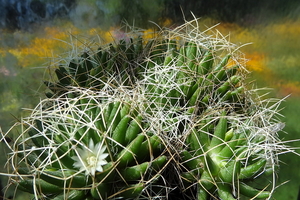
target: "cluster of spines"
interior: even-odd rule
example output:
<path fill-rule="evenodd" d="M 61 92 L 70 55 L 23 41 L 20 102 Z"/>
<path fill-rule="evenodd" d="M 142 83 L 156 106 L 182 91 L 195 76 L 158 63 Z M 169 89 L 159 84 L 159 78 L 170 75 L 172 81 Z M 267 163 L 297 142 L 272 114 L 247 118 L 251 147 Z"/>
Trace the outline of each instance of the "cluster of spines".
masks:
<path fill-rule="evenodd" d="M 150 69 L 146 75 L 151 84 L 147 88 L 154 106 L 152 114 L 159 110 L 167 112 L 172 107 L 180 105 L 182 109 L 177 109 L 180 111 L 172 116 L 173 118 L 177 115 L 189 115 L 194 119 L 189 122 L 183 121 L 183 129 L 177 129 L 178 133 L 172 135 L 179 135 L 184 134 L 186 148 L 182 150 L 179 162 L 183 165 L 183 173 L 179 175 L 184 178 L 185 186 L 184 191 L 197 183 L 198 190 L 197 195 L 198 200 L 205 200 L 212 196 L 218 196 L 222 199 L 234 199 L 242 195 L 252 198 L 269 198 L 271 193 L 264 188 L 260 190 L 250 186 L 251 181 L 257 175 L 275 173 L 267 170 L 266 158 L 256 155 L 249 157 L 246 152 L 248 147 L 247 142 L 248 138 L 253 130 L 248 130 L 240 133 L 236 133 L 238 127 L 231 126 L 231 122 L 232 114 L 243 113 L 244 121 L 251 117 L 251 109 L 247 108 L 246 102 L 249 97 L 244 93 L 243 76 L 239 65 L 228 66 L 231 54 L 226 55 L 217 63 L 213 50 L 207 49 L 203 50 L 193 41 L 185 43 L 186 44 L 176 49 L 176 43 L 172 40 L 172 48 L 165 52 L 165 57 L 163 62 L 159 56 L 160 63 L 149 61 L 160 69 L 160 64 L 163 63 L 160 73 Z M 174 73 L 176 70 L 176 76 L 172 76 L 174 82 L 178 82 L 178 87 L 173 90 L 167 87 L 168 75 L 162 75 L 163 72 L 168 73 Z M 259 137 L 257 144 L 265 142 L 265 137 Z M 168 66 L 174 66 L 173 71 L 163 70 Z M 161 77 L 153 77 L 157 74 L 161 73 Z M 165 86 L 160 86 L 165 80 Z M 155 79 L 159 80 L 157 85 Z M 242 117 L 239 120 L 243 121 Z M 247 125 L 244 125 L 246 130 Z"/>
<path fill-rule="evenodd" d="M 75 195 L 77 199 L 84 199 L 81 197 L 96 199 L 133 198 L 139 197 L 148 185 L 167 162 L 167 156 L 161 155 L 164 150 L 163 144 L 158 136 L 146 134 L 146 127 L 142 121 L 142 117 L 130 106 L 130 102 L 125 102 L 125 100 L 115 100 L 110 102 L 102 101 L 108 97 L 97 97 L 97 94 L 90 91 L 91 95 L 81 95 L 79 99 L 68 99 L 62 98 L 60 102 L 55 102 L 60 106 L 65 107 L 66 110 L 56 110 L 55 104 L 52 100 L 53 109 L 48 108 L 48 113 L 44 110 L 38 110 L 30 117 L 35 120 L 28 129 L 29 138 L 32 142 L 34 146 L 28 154 L 21 150 L 15 155 L 25 160 L 27 166 L 17 167 L 17 173 L 29 177 L 16 182 L 18 188 L 27 192 L 39 194 L 48 198 L 59 199 L 68 199 Z M 71 158 L 76 155 L 73 148 L 88 148 L 89 140 L 93 140 L 95 144 L 103 142 L 107 146 L 108 162 L 103 168 L 104 172 L 96 172 L 95 177 L 85 175 L 84 172 L 80 172 L 74 166 L 74 160 Z M 32 170 L 36 170 L 35 175 L 30 177 Z M 86 123 L 93 123 L 93 127 L 84 124 Z M 20 148 L 25 144 L 20 141 Z M 80 115 L 79 110 L 85 113 Z M 160 177 L 156 177 L 156 182 L 159 178 Z"/>
<path fill-rule="evenodd" d="M 251 115 L 251 109 L 247 108 L 247 98 L 252 98 L 244 93 L 245 88 L 242 67 L 238 64 L 231 66 L 229 62 L 234 59 L 232 51 L 227 54 L 220 53 L 212 46 L 203 45 L 196 39 L 187 37 L 180 41 L 173 39 L 164 39 L 150 40 L 145 44 L 139 36 L 136 40 L 120 40 L 118 44 L 101 49 L 95 54 L 84 53 L 79 59 L 71 61 L 66 68 L 61 66 L 55 71 L 58 78 L 58 83 L 45 82 L 52 92 L 48 97 L 52 98 L 66 94 L 75 98 L 78 94 L 72 92 L 72 86 L 76 86 L 101 91 L 107 82 L 113 80 L 113 85 L 117 87 L 125 85 L 132 89 L 139 86 L 146 100 L 142 100 L 140 109 L 132 116 L 121 114 L 133 104 L 116 101 L 105 105 L 110 109 L 103 110 L 104 124 L 99 121 L 95 121 L 98 130 L 109 132 L 107 142 L 112 148 L 116 157 L 112 160 L 122 163 L 111 169 L 109 164 L 105 167 L 108 172 L 117 169 L 125 180 L 133 180 L 127 173 L 138 170 L 137 174 L 144 174 L 143 170 L 148 169 L 150 162 L 138 153 L 146 154 L 130 147 L 144 144 L 144 148 L 149 150 L 157 145 L 157 151 L 162 153 L 161 145 L 166 144 L 169 149 L 166 154 L 177 163 L 180 178 L 184 184 L 182 191 L 188 192 L 192 185 L 197 185 L 197 192 L 192 192 L 200 200 L 205 200 L 213 196 L 218 196 L 222 199 L 233 199 L 242 194 L 250 197 L 261 198 L 268 198 L 270 193 L 263 190 L 257 190 L 248 185 L 249 180 L 260 174 L 266 172 L 266 161 L 263 157 L 255 156 L 251 159 L 247 153 L 247 141 L 252 130 L 245 129 L 237 134 L 238 127 L 233 126 L 232 115 L 243 113 L 245 119 Z M 174 124 L 178 125 L 178 129 L 163 128 L 163 130 L 151 131 L 144 134 L 149 125 L 140 125 L 142 119 L 146 123 L 163 123 L 167 126 Z M 105 191 L 112 187 L 101 181 L 91 192 L 95 198 L 108 198 Z M 138 181 L 129 187 L 134 190 L 127 190 L 139 197 L 145 185 Z M 130 135 L 128 131 L 134 121 L 138 122 L 138 128 L 143 128 L 143 134 Z M 155 122 L 154 114 L 161 112 L 169 119 Z M 257 136 L 256 142 L 263 143 L 266 138 Z M 166 155 L 156 158 L 164 161 L 160 168 L 166 163 Z M 173 146 L 173 139 L 181 139 L 180 143 Z M 40 138 L 35 133 L 30 136 L 32 140 Z M 87 110 L 88 103 L 83 103 L 82 110 Z M 128 191 L 121 186 L 115 190 Z M 155 143 L 162 139 L 167 139 L 159 144 Z M 171 79 L 174 84 L 168 88 Z M 59 159 L 69 156 L 62 154 Z M 135 164 L 127 165 L 130 160 Z M 177 116 L 186 116 L 181 119 Z M 93 113 L 103 112 L 98 110 Z M 122 172 L 121 167 L 126 167 Z M 179 154 L 179 157 L 171 154 Z M 144 179 L 140 175 L 138 179 Z M 43 131 L 44 127 L 38 131 Z M 136 158 L 132 153 L 136 153 Z M 110 197 L 114 197 L 113 193 Z"/>

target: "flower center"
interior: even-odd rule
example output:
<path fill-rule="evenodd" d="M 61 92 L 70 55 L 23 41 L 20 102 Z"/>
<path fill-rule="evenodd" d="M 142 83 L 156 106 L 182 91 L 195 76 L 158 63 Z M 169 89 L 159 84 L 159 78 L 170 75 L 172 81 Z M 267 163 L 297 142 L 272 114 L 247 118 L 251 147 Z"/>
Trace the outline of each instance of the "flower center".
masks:
<path fill-rule="evenodd" d="M 96 156 L 90 156 L 86 159 L 88 166 L 96 166 L 97 162 L 97 160 Z"/>

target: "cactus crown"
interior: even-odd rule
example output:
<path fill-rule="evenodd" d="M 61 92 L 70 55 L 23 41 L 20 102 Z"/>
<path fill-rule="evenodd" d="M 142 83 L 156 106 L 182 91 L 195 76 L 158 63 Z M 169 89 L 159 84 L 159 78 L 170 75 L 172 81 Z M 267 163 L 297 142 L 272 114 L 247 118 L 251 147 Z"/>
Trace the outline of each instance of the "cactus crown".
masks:
<path fill-rule="evenodd" d="M 199 30 L 199 21 L 195 19 L 172 30 L 164 28 L 154 39 L 144 39 L 140 36 L 119 40 L 117 44 L 99 48 L 96 53 L 85 52 L 79 57 L 72 59 L 66 66 L 62 65 L 55 69 L 56 82 L 45 81 L 46 86 L 51 90 L 29 116 L 15 126 L 21 126 L 21 133 L 15 140 L 8 162 L 14 175 L 11 179 L 18 189 L 33 193 L 36 199 L 65 199 L 75 197 L 79 199 L 164 199 L 175 194 L 181 198 L 204 200 L 215 198 L 226 199 L 238 199 L 244 197 L 270 199 L 275 188 L 275 175 L 278 164 L 278 154 L 290 150 L 276 135 L 285 125 L 278 120 L 280 100 L 264 99 L 246 81 L 247 71 L 244 67 L 245 61 L 238 47 L 212 28 L 203 31 Z M 265 185 L 259 189 L 255 189 L 253 183 L 261 177 L 273 173 L 271 179 L 272 185 Z"/>

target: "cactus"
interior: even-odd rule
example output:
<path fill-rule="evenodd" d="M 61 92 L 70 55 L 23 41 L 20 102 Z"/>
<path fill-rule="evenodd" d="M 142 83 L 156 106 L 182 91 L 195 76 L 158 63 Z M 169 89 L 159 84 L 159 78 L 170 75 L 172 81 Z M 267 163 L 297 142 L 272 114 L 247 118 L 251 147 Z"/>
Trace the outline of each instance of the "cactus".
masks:
<path fill-rule="evenodd" d="M 90 198 L 96 199 L 133 198 L 141 197 L 141 191 L 145 192 L 150 183 L 160 181 L 159 172 L 167 162 L 167 157 L 161 154 L 164 150 L 162 141 L 155 133 L 150 131 L 139 115 L 139 111 L 130 102 L 130 93 L 109 95 L 109 91 L 102 90 L 98 92 L 82 88 L 72 88 L 71 93 L 75 92 L 78 96 L 71 98 L 66 94 L 56 98 L 45 99 L 34 109 L 29 117 L 24 119 L 22 136 L 15 141 L 16 149 L 10 160 L 21 160 L 21 164 L 14 163 L 15 172 L 24 178 L 14 180 L 18 188 L 27 192 L 33 193 L 38 200 L 44 197 L 51 199 L 69 199 L 76 193 L 77 199 Z"/>
<path fill-rule="evenodd" d="M 196 18 L 172 30 L 164 29 L 153 39 L 145 41 L 140 36 L 98 48 L 96 53 L 85 52 L 78 58 L 74 58 L 67 66 L 59 66 L 55 71 L 58 80 L 45 83 L 51 91 L 32 111 L 31 115 L 18 124 L 22 128 L 20 136 L 16 138 L 9 161 L 13 170 L 11 181 L 20 189 L 34 194 L 36 199 L 165 199 L 174 195 L 181 199 L 191 199 L 206 200 L 215 198 L 224 199 L 260 198 L 270 199 L 275 188 L 275 176 L 278 165 L 278 154 L 285 151 L 292 151 L 279 140 L 277 133 L 285 125 L 278 120 L 278 108 L 281 100 L 263 99 L 254 87 L 246 82 L 247 70 L 243 67 L 244 61 L 238 47 L 210 29 L 200 32 Z M 262 177 L 269 177 L 272 184 L 265 185 L 255 188 L 255 183 Z"/>

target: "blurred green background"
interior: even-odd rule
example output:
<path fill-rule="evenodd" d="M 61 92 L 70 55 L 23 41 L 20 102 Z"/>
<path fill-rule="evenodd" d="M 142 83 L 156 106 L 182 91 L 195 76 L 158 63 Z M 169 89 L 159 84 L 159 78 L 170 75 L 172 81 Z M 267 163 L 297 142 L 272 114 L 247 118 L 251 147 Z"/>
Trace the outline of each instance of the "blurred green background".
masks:
<path fill-rule="evenodd" d="M 282 104 L 283 121 L 286 123 L 285 132 L 280 133 L 280 137 L 285 141 L 300 138 L 300 125 L 299 121 L 300 103 L 300 38 L 300 2 L 296 0 L 212 0 L 208 1 L 202 0 L 151 0 L 86 0 L 0 0 L 1 7 L 0 12 L 0 125 L 4 133 L 20 118 L 29 112 L 22 108 L 34 108 L 40 99 L 44 97 L 44 87 L 41 81 L 51 78 L 48 73 L 48 69 L 57 61 L 64 62 L 64 57 L 69 56 L 71 51 L 75 56 L 73 39 L 79 37 L 78 45 L 85 44 L 85 40 L 98 41 L 98 37 L 105 39 L 122 34 L 121 29 L 125 23 L 151 31 L 159 26 L 167 26 L 171 28 L 193 18 L 192 12 L 197 17 L 201 17 L 201 23 L 208 26 L 220 23 L 217 28 L 221 33 L 233 42 L 240 45 L 250 43 L 241 49 L 249 61 L 246 66 L 251 72 L 249 81 L 256 80 L 259 87 L 274 88 L 269 95 L 280 99 L 290 95 Z M 276 200 L 289 199 L 297 199 L 299 188 L 300 170 L 299 172 L 300 158 L 292 153 L 280 155 L 280 159 L 282 163 L 277 184 L 285 183 L 278 188 L 274 196 Z M 285 143 L 297 149 L 300 145 L 298 141 Z M 6 161 L 6 156 L 0 156 L 1 169 Z M 8 153 L 7 149 L 0 143 L 1 152 Z M 2 175 L 1 181 L 3 186 L 7 185 L 6 180 Z M 14 195 L 11 190 L 9 194 Z"/>

